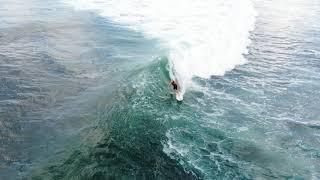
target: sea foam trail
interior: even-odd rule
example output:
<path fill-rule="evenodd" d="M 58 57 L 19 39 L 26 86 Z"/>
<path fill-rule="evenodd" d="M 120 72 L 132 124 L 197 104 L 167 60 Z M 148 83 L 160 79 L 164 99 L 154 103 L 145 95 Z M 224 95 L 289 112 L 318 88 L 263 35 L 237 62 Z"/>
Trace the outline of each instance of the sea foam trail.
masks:
<path fill-rule="evenodd" d="M 247 53 L 247 47 L 250 43 L 249 34 L 254 28 L 256 13 L 253 4 L 250 0 L 174 0 L 104 0 L 68 0 L 66 1 L 77 9 L 86 10 L 95 10 L 102 16 L 133 30 L 141 32 L 147 37 L 158 39 L 169 51 L 168 57 L 178 79 L 184 88 L 183 91 L 192 77 L 197 76 L 207 78 L 213 75 L 222 75 L 227 71 L 231 70 L 237 65 L 245 63 L 246 61 L 243 55 Z"/>

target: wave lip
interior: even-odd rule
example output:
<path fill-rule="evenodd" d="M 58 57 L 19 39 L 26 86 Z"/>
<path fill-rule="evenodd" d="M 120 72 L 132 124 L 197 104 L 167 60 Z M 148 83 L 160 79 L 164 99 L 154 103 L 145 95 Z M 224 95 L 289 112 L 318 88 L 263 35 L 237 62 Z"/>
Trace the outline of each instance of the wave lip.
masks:
<path fill-rule="evenodd" d="M 109 19 L 114 22 L 127 27 L 132 30 L 142 32 L 146 37 L 158 39 L 169 51 L 168 56 L 181 84 L 185 87 L 193 76 L 207 78 L 213 75 L 222 75 L 227 71 L 231 70 L 237 65 L 247 62 L 242 55 L 247 53 L 247 47 L 250 43 L 249 34 L 254 28 L 256 12 L 251 0 L 218 0 L 214 1 L 208 0 L 179 0 L 175 1 L 167 0 L 158 1 L 150 0 L 110 0 L 106 1 L 88 0 L 68 0 L 66 1 L 77 9 L 86 10 L 96 10 L 100 15 Z"/>

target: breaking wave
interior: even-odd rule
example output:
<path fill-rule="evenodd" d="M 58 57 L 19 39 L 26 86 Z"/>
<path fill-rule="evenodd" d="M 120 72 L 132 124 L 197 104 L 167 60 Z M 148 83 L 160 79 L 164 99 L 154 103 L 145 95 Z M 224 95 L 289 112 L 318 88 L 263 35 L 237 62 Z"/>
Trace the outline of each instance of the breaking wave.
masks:
<path fill-rule="evenodd" d="M 98 0 L 68 0 L 67 3 L 80 10 L 91 10 L 96 11 L 102 16 L 107 18 L 113 22 L 142 33 L 149 38 L 154 38 L 160 41 L 164 48 L 168 49 L 168 56 L 172 69 L 171 78 L 177 78 L 183 88 L 183 92 L 193 76 L 207 78 L 213 75 L 222 75 L 236 66 L 245 63 L 246 61 L 243 55 L 247 53 L 247 47 L 250 43 L 249 34 L 254 28 L 256 12 L 254 8 L 253 3 L 249 0 L 243 0 L 239 1 L 233 0 L 218 0 L 214 1 L 208 0 L 179 0 L 175 1 L 167 0 L 158 1 L 150 0 L 110 0 L 106 1 Z"/>

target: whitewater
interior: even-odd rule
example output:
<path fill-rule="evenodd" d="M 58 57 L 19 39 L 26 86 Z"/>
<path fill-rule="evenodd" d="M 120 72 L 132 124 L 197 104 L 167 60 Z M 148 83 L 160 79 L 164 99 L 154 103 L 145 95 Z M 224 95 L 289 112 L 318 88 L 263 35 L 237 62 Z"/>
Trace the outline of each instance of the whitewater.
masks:
<path fill-rule="evenodd" d="M 237 65 L 245 64 L 246 60 L 243 55 L 248 53 L 247 48 L 250 42 L 249 36 L 251 31 L 254 29 L 256 13 L 253 4 L 250 0 L 219 0 L 215 1 L 207 0 L 180 0 L 176 1 L 166 0 L 161 1 L 147 0 L 110 0 L 106 1 L 88 0 L 68 0 L 67 3 L 79 10 L 91 10 L 119 25 L 144 34 L 148 38 L 156 38 L 168 51 L 167 55 L 170 61 L 171 71 L 171 78 L 177 78 L 182 88 L 183 93 L 194 76 L 208 78 L 213 75 L 223 75 Z"/>

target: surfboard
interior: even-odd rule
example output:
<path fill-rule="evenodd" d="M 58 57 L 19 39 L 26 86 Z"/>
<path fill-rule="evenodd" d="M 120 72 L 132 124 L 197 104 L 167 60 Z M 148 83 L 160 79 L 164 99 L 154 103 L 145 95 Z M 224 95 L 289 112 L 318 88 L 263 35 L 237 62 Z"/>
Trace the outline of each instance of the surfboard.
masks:
<path fill-rule="evenodd" d="M 178 91 L 176 91 L 176 100 L 181 101 L 183 100 L 183 94 Z"/>

